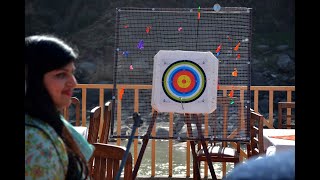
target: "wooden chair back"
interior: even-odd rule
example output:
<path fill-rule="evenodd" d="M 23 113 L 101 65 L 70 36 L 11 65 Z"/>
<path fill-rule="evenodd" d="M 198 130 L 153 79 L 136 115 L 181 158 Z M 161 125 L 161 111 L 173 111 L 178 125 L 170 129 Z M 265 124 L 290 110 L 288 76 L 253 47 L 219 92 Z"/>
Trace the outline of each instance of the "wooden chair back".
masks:
<path fill-rule="evenodd" d="M 95 149 L 93 155 L 90 160 L 89 162 L 89 166 L 90 174 L 94 180 L 114 180 L 118 172 L 120 167 L 121 161 L 126 151 L 125 147 L 110 144 L 98 143 L 94 143 Z M 132 156 L 130 152 L 129 152 L 123 171 L 123 180 L 132 180 Z"/>
<path fill-rule="evenodd" d="M 104 106 L 104 116 L 103 120 L 104 120 L 102 127 L 101 137 L 99 141 L 101 143 L 106 143 L 104 144 L 108 143 L 109 139 L 110 130 L 110 126 L 112 115 L 112 101 L 110 100 L 106 102 Z"/>
<path fill-rule="evenodd" d="M 99 106 L 95 106 L 90 112 L 89 126 L 88 135 L 88 142 L 92 144 L 98 142 L 98 138 L 99 130 L 101 115 L 101 107 Z"/>
<path fill-rule="evenodd" d="M 234 163 L 234 165 L 238 164 L 240 161 L 240 142 L 236 142 L 236 148 L 235 148 L 230 145 L 227 144 L 230 142 L 223 141 L 225 142 L 220 142 L 213 140 L 208 146 L 208 151 L 212 162 L 229 162 Z M 213 130 L 213 136 L 216 136 L 215 132 L 217 131 L 221 131 L 226 132 L 227 130 L 228 122 L 228 115 L 229 109 L 228 109 L 231 105 L 237 107 L 238 118 L 241 114 L 241 102 L 236 98 L 232 98 L 232 104 L 230 104 L 231 100 L 230 97 L 222 96 L 224 97 L 217 97 L 217 109 L 219 105 L 222 111 L 223 115 L 223 124 L 221 128 L 219 129 L 214 129 L 214 127 L 218 127 L 218 125 L 213 125 L 212 132 Z M 196 166 L 200 167 L 201 161 L 207 161 L 203 148 L 199 143 L 198 146 L 197 157 L 198 165 L 194 164 L 194 169 L 197 168 Z M 197 171 L 194 170 L 193 173 L 194 177 L 197 177 Z M 223 138 L 227 138 L 227 134 L 223 134 Z M 214 116 L 216 116 L 215 113 Z"/>
<path fill-rule="evenodd" d="M 227 131 L 228 127 L 228 123 L 229 109 L 231 106 L 234 107 L 236 107 L 237 111 L 237 117 L 239 117 L 241 116 L 241 103 L 239 99 L 237 98 L 232 98 L 225 96 L 218 96 L 217 99 L 217 109 L 219 107 L 223 114 L 223 118 L 222 127 L 218 129 L 218 126 L 220 126 L 216 124 L 212 126 L 213 136 L 216 136 L 215 132 L 221 131 L 224 133 L 222 133 L 223 138 L 228 138 Z M 224 141 L 222 144 L 223 147 L 226 147 L 228 142 Z M 216 120 L 216 113 L 216 111 L 214 111 L 213 114 Z M 210 141 L 215 144 L 217 141 Z M 240 118 L 239 119 L 239 124 L 240 122 Z M 214 122 L 217 123 L 216 121 Z M 231 103 L 232 101 L 232 105 Z"/>
<path fill-rule="evenodd" d="M 252 111 L 250 111 L 250 143 L 247 144 L 247 150 L 248 158 L 265 153 L 264 149 L 263 136 L 263 115 L 262 115 L 259 113 Z"/>
<path fill-rule="evenodd" d="M 278 102 L 278 128 L 281 129 L 281 128 L 288 129 L 294 129 L 295 127 L 295 112 L 292 112 L 292 110 L 295 110 L 295 102 Z"/>
<path fill-rule="evenodd" d="M 74 125 L 79 126 L 80 126 L 80 100 L 76 97 L 71 97 L 71 104 L 67 107 L 63 109 L 63 114 L 65 119 L 68 120 L 69 120 L 70 116 L 69 113 L 71 112 L 69 112 L 71 107 L 73 106 L 75 110 L 75 118 L 76 124 Z"/>

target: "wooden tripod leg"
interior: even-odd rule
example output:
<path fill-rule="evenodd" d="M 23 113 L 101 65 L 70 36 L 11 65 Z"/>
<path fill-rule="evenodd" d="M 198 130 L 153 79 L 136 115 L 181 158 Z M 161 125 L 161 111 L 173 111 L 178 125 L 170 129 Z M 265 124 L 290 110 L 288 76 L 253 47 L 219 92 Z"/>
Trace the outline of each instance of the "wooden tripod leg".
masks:
<path fill-rule="evenodd" d="M 154 111 L 152 119 L 150 123 L 146 134 L 144 135 L 143 139 L 143 143 L 141 148 L 135 165 L 134 168 L 132 175 L 133 179 L 136 179 L 137 173 L 141 163 L 142 159 L 143 156 L 147 145 L 149 140 L 150 135 L 152 131 L 155 121 L 155 120 L 157 116 L 157 111 Z"/>
<path fill-rule="evenodd" d="M 199 121 L 198 115 L 194 115 L 196 116 L 196 124 L 198 133 L 198 137 L 200 137 L 202 146 L 203 146 L 203 148 L 207 161 L 207 163 L 209 167 L 211 175 L 213 180 L 217 180 L 217 179 L 214 168 L 213 169 L 213 165 L 208 151 L 206 142 L 205 141 L 204 137 L 202 133 L 201 123 Z"/>
<path fill-rule="evenodd" d="M 195 180 L 199 180 L 201 179 L 200 176 L 199 164 L 197 160 L 197 156 L 195 148 L 195 144 L 194 140 L 190 140 L 191 150 L 192 148 L 193 162 L 193 167 L 194 175 L 193 179 Z M 187 132 L 189 137 L 192 137 L 193 136 L 192 131 L 192 129 L 189 116 L 191 115 L 187 114 L 185 116 L 185 122 L 187 125 Z"/>

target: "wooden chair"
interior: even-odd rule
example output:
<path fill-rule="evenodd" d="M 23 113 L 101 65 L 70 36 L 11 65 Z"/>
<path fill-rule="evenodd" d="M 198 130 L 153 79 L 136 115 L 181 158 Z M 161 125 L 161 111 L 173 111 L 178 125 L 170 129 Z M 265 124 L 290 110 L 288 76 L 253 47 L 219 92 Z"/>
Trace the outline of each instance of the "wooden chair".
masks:
<path fill-rule="evenodd" d="M 295 102 L 278 102 L 278 129 L 284 128 L 285 129 L 294 129 L 295 127 L 295 112 L 293 112 L 291 111 L 295 109 Z"/>
<path fill-rule="evenodd" d="M 78 126 L 80 126 L 80 100 L 76 97 L 71 97 L 71 104 L 67 107 L 63 109 L 63 114 L 65 119 L 68 120 L 69 120 L 70 116 L 69 118 L 69 110 L 71 107 L 71 106 L 75 107 L 76 123 L 75 125 Z"/>
<path fill-rule="evenodd" d="M 92 144 L 98 142 L 98 138 L 99 130 L 101 115 L 101 107 L 99 106 L 95 106 L 90 112 L 89 128 L 88 133 L 88 142 Z"/>
<path fill-rule="evenodd" d="M 126 151 L 125 147 L 110 144 L 98 143 L 94 143 L 95 149 L 93 155 L 90 160 L 89 163 L 89 169 L 91 177 L 95 180 L 114 180 L 118 172 L 121 162 L 122 159 Z M 132 156 L 130 152 L 129 152 L 123 171 L 123 175 L 124 175 L 123 179 L 126 180 L 132 180 Z M 93 164 L 94 166 L 91 165 Z"/>
<path fill-rule="evenodd" d="M 103 121 L 101 136 L 99 140 L 100 143 L 104 143 L 107 144 L 109 140 L 110 128 L 111 119 L 112 111 L 111 112 L 112 108 L 112 104 L 110 99 L 109 101 L 106 102 L 104 106 L 104 119 L 103 117 L 104 123 Z"/>
<path fill-rule="evenodd" d="M 253 156 L 261 155 L 265 153 L 264 149 L 263 138 L 263 115 L 262 115 L 259 113 L 252 111 L 250 111 L 250 141 L 247 145 L 247 150 L 248 158 L 249 158 Z"/>
<path fill-rule="evenodd" d="M 235 164 L 235 165 L 240 162 L 240 142 L 236 142 L 236 148 L 227 145 L 228 142 L 220 142 L 212 141 L 208 146 L 208 151 L 210 156 L 211 162 L 230 162 Z M 217 107 L 220 106 L 223 111 L 224 117 L 222 118 L 227 119 L 227 116 L 228 108 L 230 105 L 230 98 L 228 97 L 217 97 Z M 196 173 L 195 168 L 196 168 L 200 167 L 201 161 L 207 161 L 204 150 L 203 150 L 201 145 L 199 143 L 198 146 L 198 150 L 196 156 L 197 154 L 196 160 L 197 158 L 198 165 L 194 163 L 194 166 L 193 177 L 199 177 Z M 241 105 L 240 101 L 235 99 L 233 104 L 234 106 L 238 106 L 238 117 L 240 117 L 241 111 L 240 109 Z M 227 126 L 227 123 L 223 123 L 223 126 Z M 228 127 L 222 127 L 225 129 Z"/>

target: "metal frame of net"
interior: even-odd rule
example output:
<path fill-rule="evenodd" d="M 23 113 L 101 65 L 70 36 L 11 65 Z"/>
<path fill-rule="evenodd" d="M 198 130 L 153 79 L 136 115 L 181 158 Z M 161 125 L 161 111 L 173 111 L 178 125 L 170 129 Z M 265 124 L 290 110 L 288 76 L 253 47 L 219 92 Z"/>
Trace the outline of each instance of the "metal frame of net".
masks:
<path fill-rule="evenodd" d="M 217 96 L 222 100 L 217 104 L 217 108 L 213 113 L 207 114 L 198 114 L 198 121 L 202 126 L 207 125 L 208 130 L 205 135 L 205 139 L 221 141 L 249 141 L 249 109 L 245 107 L 250 107 L 250 72 L 252 28 L 252 12 L 250 8 L 240 7 L 222 7 L 219 11 L 215 11 L 210 8 L 193 8 L 189 9 L 185 8 L 117 8 L 116 13 L 114 69 L 113 110 L 111 128 L 112 128 L 110 137 L 115 137 L 126 138 L 130 136 L 130 129 L 133 123 L 132 119 L 132 115 L 134 111 L 134 89 L 124 89 L 121 102 L 121 132 L 117 132 L 117 112 L 117 102 L 119 93 L 117 87 L 118 84 L 135 85 L 152 85 L 154 57 L 159 50 L 211 51 L 219 60 L 218 82 L 218 86 L 243 86 L 247 87 L 242 98 L 240 98 L 240 91 L 231 89 L 227 91 L 227 96 L 218 88 Z M 156 135 L 149 138 L 186 140 L 192 138 L 187 136 L 184 114 L 173 113 L 173 135 L 169 136 L 169 113 L 165 113 L 159 112 L 156 118 Z M 152 89 L 139 90 L 139 103 L 138 107 L 143 123 L 138 129 L 136 138 L 145 135 L 153 113 L 151 102 Z M 195 124 L 195 118 L 190 118 L 191 124 Z M 197 132 L 195 127 L 194 131 L 195 136 Z M 198 15 L 200 12 L 200 20 Z"/>

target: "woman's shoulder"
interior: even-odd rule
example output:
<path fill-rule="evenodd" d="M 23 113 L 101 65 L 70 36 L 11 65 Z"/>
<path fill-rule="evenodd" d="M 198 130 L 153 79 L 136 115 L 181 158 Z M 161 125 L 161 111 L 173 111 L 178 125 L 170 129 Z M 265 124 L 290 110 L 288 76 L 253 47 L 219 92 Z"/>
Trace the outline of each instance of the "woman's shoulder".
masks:
<path fill-rule="evenodd" d="M 68 162 L 68 158 L 65 146 L 61 138 L 57 134 L 52 127 L 45 123 L 36 119 L 30 117 L 26 117 L 25 120 L 25 175 L 26 179 L 32 179 L 36 178 L 39 179 L 49 177 L 51 176 L 59 179 L 64 177 L 67 171 Z"/>
<path fill-rule="evenodd" d="M 50 125 L 45 122 L 40 120 L 40 119 L 29 116 L 31 115 L 25 114 L 25 128 L 27 129 L 32 128 L 30 129 L 35 128 L 36 128 L 47 131 L 54 131 L 54 130 Z"/>
<path fill-rule="evenodd" d="M 35 118 L 29 117 L 31 116 L 26 115 L 25 118 L 25 143 L 28 143 L 30 140 L 32 144 L 34 144 L 38 143 L 52 145 L 59 149 L 59 150 L 66 151 L 65 148 L 63 140 L 60 137 L 56 132 L 50 125 L 45 122 Z"/>
<path fill-rule="evenodd" d="M 67 120 L 66 121 L 62 115 L 60 118 L 64 123 L 67 128 L 78 145 L 78 146 L 83 154 L 86 160 L 89 161 L 89 160 L 92 155 L 94 150 L 94 146 L 87 141 L 87 139 L 86 139 L 75 130 L 73 125 L 71 125 Z"/>

